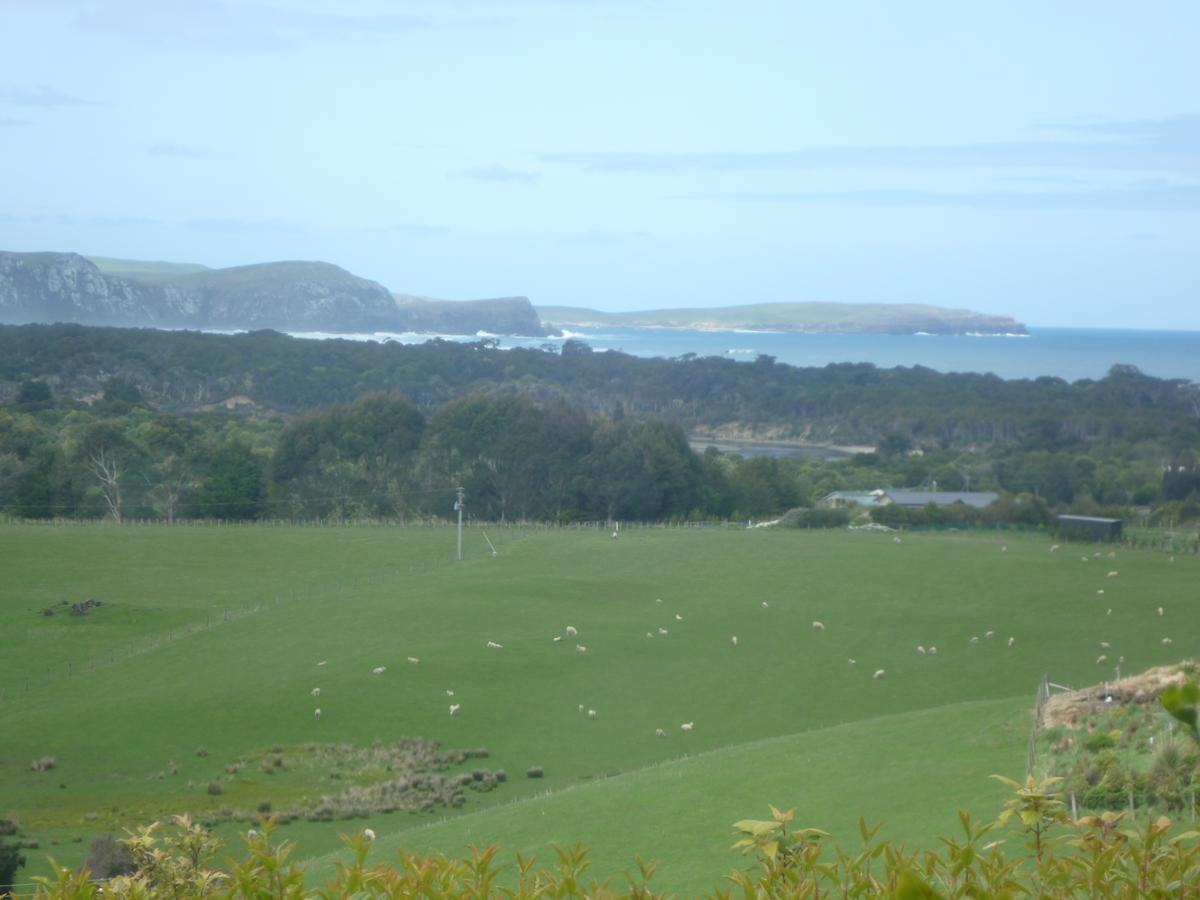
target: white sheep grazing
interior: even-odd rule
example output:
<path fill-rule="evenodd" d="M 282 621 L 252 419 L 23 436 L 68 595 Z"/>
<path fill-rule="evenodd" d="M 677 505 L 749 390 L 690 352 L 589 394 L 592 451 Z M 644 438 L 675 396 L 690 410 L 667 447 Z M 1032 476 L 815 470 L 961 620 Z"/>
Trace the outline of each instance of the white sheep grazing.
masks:
<path fill-rule="evenodd" d="M 373 842 L 376 838 L 376 834 L 372 829 L 368 828 L 363 830 L 363 837 L 366 842 Z"/>
<path fill-rule="evenodd" d="M 578 704 L 578 712 L 583 713 L 586 707 L 582 704 Z"/>
<path fill-rule="evenodd" d="M 689 721 L 681 724 L 681 730 L 685 732 L 691 732 L 694 727 L 694 722 Z"/>
<path fill-rule="evenodd" d="M 1060 546 L 1056 544 L 1055 544 L 1050 547 L 1050 552 L 1057 552 L 1060 548 Z"/>
<path fill-rule="evenodd" d="M 733 646 L 737 646 L 739 641 L 738 642 L 738 637 L 735 635 L 731 637 L 731 642 Z"/>
<path fill-rule="evenodd" d="M 575 648 L 577 652 L 582 653 L 587 652 L 587 648 L 585 645 L 577 644 Z"/>
<path fill-rule="evenodd" d="M 407 662 L 414 665 L 419 664 L 420 660 L 418 657 L 407 657 Z"/>
<path fill-rule="evenodd" d="M 762 608 L 768 608 L 769 606 L 768 602 L 764 600 L 761 603 Z"/>
<path fill-rule="evenodd" d="M 314 719 L 319 721 L 321 717 L 322 713 L 321 708 L 315 708 L 314 711 Z"/>
<path fill-rule="evenodd" d="M 1097 595 L 1102 595 L 1105 593 L 1104 589 L 1098 589 L 1097 591 Z"/>
<path fill-rule="evenodd" d="M 377 666 L 372 671 L 374 675 L 379 675 L 383 674 L 386 670 L 386 666 Z"/>
<path fill-rule="evenodd" d="M 1004 544 L 1001 548 L 1001 552 L 1003 553 L 1007 553 L 1008 551 L 1008 547 Z"/>
<path fill-rule="evenodd" d="M 655 734 L 656 738 L 664 738 L 666 735 L 665 731 L 661 728 L 655 728 Z"/>
<path fill-rule="evenodd" d="M 560 635 L 556 635 L 553 639 L 554 642 L 561 642 L 564 636 Z"/>
<path fill-rule="evenodd" d="M 663 598 L 656 598 L 655 602 L 658 604 L 660 604 L 663 602 L 662 599 Z"/>
<path fill-rule="evenodd" d="M 929 655 L 937 655 L 937 646 L 929 646 L 928 651 Z"/>
<path fill-rule="evenodd" d="M 327 660 L 322 660 L 317 663 L 317 667 L 322 667 L 327 665 Z"/>
<path fill-rule="evenodd" d="M 456 703 L 449 705 L 449 715 L 452 716 L 456 715 L 460 708 L 461 704 Z"/>
<path fill-rule="evenodd" d="M 576 626 L 568 625 L 565 630 L 566 635 L 572 637 L 577 636 L 578 632 Z"/>
<path fill-rule="evenodd" d="M 994 630 L 987 630 L 984 635 L 985 639 L 992 639 L 995 635 Z"/>
<path fill-rule="evenodd" d="M 926 648 L 922 645 L 917 645 L 916 649 L 919 655 L 926 656 L 927 652 Z"/>
<path fill-rule="evenodd" d="M 815 630 L 820 631 L 825 631 L 825 625 L 820 621 L 814 620 L 811 627 Z"/>
<path fill-rule="evenodd" d="M 1106 641 L 1101 641 L 1099 645 L 1101 649 L 1110 649 L 1110 643 Z"/>
<path fill-rule="evenodd" d="M 597 711 L 594 709 L 588 709 L 587 714 L 588 718 L 594 720 L 597 716 Z"/>
<path fill-rule="evenodd" d="M 1107 573 L 1106 577 L 1112 578 L 1113 577 L 1118 577 L 1119 573 L 1118 570 L 1112 570 Z"/>
<path fill-rule="evenodd" d="M 653 633 L 649 631 L 646 632 L 646 637 L 651 638 L 655 637 Z"/>
<path fill-rule="evenodd" d="M 898 544 L 902 543 L 901 538 L 897 536 L 893 538 L 893 543 Z"/>
<path fill-rule="evenodd" d="M 850 658 L 848 660 L 848 664 L 851 665 L 855 665 L 856 663 L 856 659 Z"/>
<path fill-rule="evenodd" d="M 1007 646 L 1010 647 L 1014 646 L 1015 642 L 1015 637 L 1009 637 L 1007 642 Z"/>
<path fill-rule="evenodd" d="M 490 649 L 502 649 L 502 645 L 494 641 L 489 640 L 486 646 Z"/>
<path fill-rule="evenodd" d="M 1106 613 L 1106 615 L 1110 615 L 1112 614 L 1112 610 L 1113 609 L 1109 608 Z"/>
<path fill-rule="evenodd" d="M 1093 554 L 1093 558 L 1096 559 L 1101 558 L 1101 554 L 1102 555 L 1100 551 L 1095 551 Z"/>
<path fill-rule="evenodd" d="M 311 695 L 314 697 L 319 697 L 321 693 L 321 689 L 318 687 L 312 688 Z"/>
<path fill-rule="evenodd" d="M 450 697 L 456 696 L 454 691 L 450 689 L 446 689 L 446 695 Z"/>
<path fill-rule="evenodd" d="M 1164 637 L 1161 642 L 1165 646 L 1170 646 L 1173 642 L 1170 637 Z"/>
<path fill-rule="evenodd" d="M 615 539 L 619 538 L 619 532 L 615 531 L 612 534 L 612 538 Z"/>
<path fill-rule="evenodd" d="M 683 621 L 683 616 L 677 613 L 676 613 L 674 617 L 676 621 Z"/>
<path fill-rule="evenodd" d="M 1176 557 L 1172 556 L 1168 558 L 1168 563 L 1172 564 L 1175 562 L 1175 558 Z"/>
<path fill-rule="evenodd" d="M 1089 561 L 1089 558 L 1086 556 L 1081 556 L 1081 561 L 1085 562 L 1085 563 Z"/>
<path fill-rule="evenodd" d="M 970 639 L 969 643 L 974 644 L 978 644 L 979 640 L 978 636 L 972 636 Z"/>
<path fill-rule="evenodd" d="M 1160 617 L 1164 615 L 1164 608 L 1160 606 L 1160 607 L 1157 608 L 1157 613 Z"/>
<path fill-rule="evenodd" d="M 874 680 L 879 680 L 885 677 L 887 671 L 883 669 L 878 669 L 872 676 Z"/>
<path fill-rule="evenodd" d="M 670 633 L 669 632 L 666 628 L 660 627 L 657 630 L 660 635 L 667 635 Z"/>
<path fill-rule="evenodd" d="M 1108 656 L 1101 654 L 1096 660 L 1096 664 L 1101 664 L 1107 662 Z"/>

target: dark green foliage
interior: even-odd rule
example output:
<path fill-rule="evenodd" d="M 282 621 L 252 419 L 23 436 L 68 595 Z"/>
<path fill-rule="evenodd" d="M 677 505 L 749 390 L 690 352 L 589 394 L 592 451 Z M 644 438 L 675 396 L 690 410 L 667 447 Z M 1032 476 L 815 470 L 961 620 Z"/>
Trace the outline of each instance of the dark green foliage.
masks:
<path fill-rule="evenodd" d="M 53 397 L 49 385 L 39 380 L 27 380 L 20 383 L 15 400 L 16 407 L 22 411 L 33 412 L 51 408 L 53 404 Z"/>
<path fill-rule="evenodd" d="M 134 873 L 137 868 L 128 846 L 111 835 L 106 835 L 92 840 L 85 865 L 92 878 L 101 880 Z"/>
<path fill-rule="evenodd" d="M 19 847 L 0 838 L 0 896 L 10 891 L 14 883 L 17 870 L 25 864 L 26 860 L 24 856 L 20 854 Z"/>
<path fill-rule="evenodd" d="M 835 528 L 846 527 L 850 522 L 850 512 L 843 508 L 795 508 L 790 510 L 782 516 L 777 524 L 782 527 L 803 528 Z"/>
<path fill-rule="evenodd" d="M 233 439 L 214 450 L 207 467 L 207 471 L 196 491 L 193 506 L 200 517 L 231 520 L 250 520 L 258 518 L 262 513 L 266 496 L 265 466 L 261 458 L 246 444 Z"/>

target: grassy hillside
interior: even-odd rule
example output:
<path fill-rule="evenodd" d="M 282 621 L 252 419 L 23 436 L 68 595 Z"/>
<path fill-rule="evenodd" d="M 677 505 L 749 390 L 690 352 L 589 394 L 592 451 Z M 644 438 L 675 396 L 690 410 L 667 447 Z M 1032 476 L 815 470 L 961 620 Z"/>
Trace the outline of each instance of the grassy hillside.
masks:
<path fill-rule="evenodd" d="M 304 858 L 336 849 L 338 832 L 369 824 L 394 844 L 423 847 L 502 837 L 510 850 L 585 840 L 616 866 L 628 864 L 635 846 L 679 872 L 729 868 L 736 856 L 714 857 L 734 818 L 760 815 L 768 802 L 800 807 L 803 823 L 840 832 L 860 814 L 894 822 L 893 834 L 916 842 L 950 827 L 954 810 L 967 804 L 978 817 L 994 814 L 992 770 L 1019 775 L 1024 765 L 1024 715 L 1041 674 L 1077 687 L 1108 674 L 1095 664 L 1098 641 L 1109 640 L 1130 671 L 1197 652 L 1196 560 L 1130 552 L 1085 562 L 1075 547 L 1051 554 L 1046 539 L 1013 535 L 888 535 L 727 530 L 629 530 L 616 542 L 602 532 L 488 530 L 499 554 L 491 557 L 478 529 L 467 533 L 468 560 L 454 565 L 450 529 L 2 527 L 0 531 L 0 630 L 7 642 L 0 660 L 0 817 L 13 812 L 42 847 L 30 854 L 38 871 L 47 852 L 68 863 L 82 859 L 89 837 L 169 812 L 249 808 L 268 798 L 277 808 L 344 788 L 328 770 L 294 766 L 270 776 L 252 765 L 229 777 L 224 766 L 274 747 L 291 760 L 306 742 L 369 743 L 409 735 L 491 752 L 479 765 L 508 771 L 508 783 L 453 812 L 379 815 L 347 822 L 293 824 L 282 829 Z M 104 604 L 83 617 L 39 614 L 46 606 L 89 596 Z M 57 768 L 34 773 L 29 760 L 55 755 Z M 544 767 L 545 779 L 522 777 L 533 764 Z M 937 656 L 917 655 L 916 644 L 938 646 Z M 222 781 L 222 796 L 206 794 L 211 780 Z M 446 815 L 447 824 L 404 833 Z M 523 801 L 550 790 L 549 805 Z M 630 817 L 631 797 L 650 799 Z M 449 717 L 447 689 L 462 709 Z"/>
<path fill-rule="evenodd" d="M 142 281 L 160 281 L 188 274 L 209 271 L 209 267 L 200 264 L 138 260 L 93 256 L 84 257 L 94 264 L 105 274 Z"/>
<path fill-rule="evenodd" d="M 354 288 L 363 284 L 364 280 L 333 264 L 317 261 L 280 261 L 253 264 L 242 266 L 177 273 L 167 280 L 182 287 L 202 288 L 227 292 L 239 292 L 263 290 L 275 290 L 298 282 L 317 281 L 326 284 Z"/>
<path fill-rule="evenodd" d="M 825 332 L 910 332 L 924 330 L 958 333 L 971 330 L 1024 332 L 1024 326 L 1007 317 L 989 315 L 963 309 L 954 309 L 917 304 L 843 303 L 767 303 L 708 308 L 660 309 L 614 313 L 590 309 L 555 306 L 537 306 L 537 311 L 545 322 L 558 326 L 652 327 L 702 329 L 742 329 Z"/>

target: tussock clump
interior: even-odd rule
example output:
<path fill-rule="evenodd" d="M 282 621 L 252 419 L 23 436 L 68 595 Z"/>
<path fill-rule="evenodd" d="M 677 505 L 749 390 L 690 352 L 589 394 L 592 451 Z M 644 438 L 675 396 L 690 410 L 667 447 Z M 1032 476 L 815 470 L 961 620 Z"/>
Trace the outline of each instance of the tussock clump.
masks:
<path fill-rule="evenodd" d="M 97 838 L 92 841 L 85 865 L 93 878 L 102 880 L 117 876 L 133 874 L 136 870 L 136 865 L 127 846 L 110 834 Z M 82 838 L 73 838 L 73 842 L 81 842 Z"/>
<path fill-rule="evenodd" d="M 196 749 L 195 755 L 202 758 L 207 757 L 209 754 L 206 748 L 201 746 Z"/>
<path fill-rule="evenodd" d="M 269 799 L 263 799 L 258 802 L 256 806 L 256 810 L 259 814 L 266 815 L 270 813 L 273 805 Z"/>
<path fill-rule="evenodd" d="M 41 615 L 45 617 L 50 617 L 55 615 L 55 610 L 51 607 L 47 607 L 41 611 Z"/>
<path fill-rule="evenodd" d="M 0 837 L 12 836 L 18 833 L 19 829 L 19 825 L 17 821 L 9 819 L 0 819 Z"/>
<path fill-rule="evenodd" d="M 57 764 L 56 756 L 44 756 L 31 762 L 31 769 L 34 771 L 48 771 L 55 768 Z"/>
<path fill-rule="evenodd" d="M 223 794 L 223 788 L 219 781 L 210 781 L 207 786 L 207 793 L 214 796 Z"/>

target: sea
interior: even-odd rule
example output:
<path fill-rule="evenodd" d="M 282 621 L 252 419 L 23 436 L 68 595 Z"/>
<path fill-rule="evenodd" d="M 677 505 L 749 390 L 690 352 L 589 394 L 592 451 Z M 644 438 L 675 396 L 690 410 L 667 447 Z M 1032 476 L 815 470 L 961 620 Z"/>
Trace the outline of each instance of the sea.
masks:
<path fill-rule="evenodd" d="M 1071 381 L 1103 378 L 1113 365 L 1130 365 L 1151 376 L 1200 382 L 1200 331 L 1046 328 L 1028 328 L 1028 335 L 943 335 L 813 334 L 735 330 L 730 331 L 651 328 L 582 328 L 554 338 L 492 335 L 482 332 L 471 335 L 434 335 L 407 333 L 333 334 L 314 332 L 293 334 L 298 338 L 332 338 L 412 344 L 437 339 L 466 342 L 488 340 L 502 348 L 527 347 L 558 351 L 566 340 L 582 341 L 598 352 L 617 351 L 641 357 L 677 358 L 688 354 L 750 362 L 765 354 L 778 362 L 804 367 L 818 367 L 833 363 L 871 363 L 880 368 L 921 366 L 942 372 L 991 373 L 1003 379 L 1030 379 L 1049 376 Z"/>

